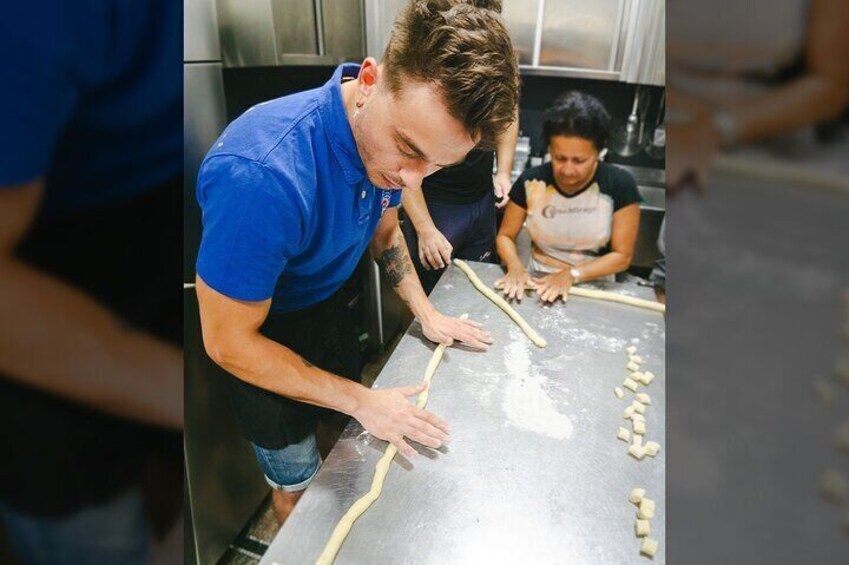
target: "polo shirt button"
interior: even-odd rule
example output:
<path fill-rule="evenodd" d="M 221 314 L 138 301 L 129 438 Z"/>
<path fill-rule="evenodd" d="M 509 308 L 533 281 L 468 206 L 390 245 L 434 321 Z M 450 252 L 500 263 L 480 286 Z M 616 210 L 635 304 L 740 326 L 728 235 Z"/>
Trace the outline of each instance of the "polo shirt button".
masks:
<path fill-rule="evenodd" d="M 361 198 L 364 199 L 366 198 L 367 194 L 366 190 L 363 190 L 361 193 Z"/>

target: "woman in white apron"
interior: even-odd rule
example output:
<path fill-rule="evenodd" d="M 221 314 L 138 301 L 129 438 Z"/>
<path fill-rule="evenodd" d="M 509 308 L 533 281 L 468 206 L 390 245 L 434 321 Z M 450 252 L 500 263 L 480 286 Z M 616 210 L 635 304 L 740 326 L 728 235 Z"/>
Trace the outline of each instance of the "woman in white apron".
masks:
<path fill-rule="evenodd" d="M 609 137 L 609 115 L 599 100 L 587 94 L 571 91 L 561 96 L 546 111 L 542 132 L 549 145 L 551 161 L 525 171 L 514 184 L 496 242 L 498 252 L 508 271 L 502 280 L 505 297 L 521 299 L 527 282 L 532 281 L 541 300 L 551 303 L 561 297 L 566 301 L 571 285 L 594 279 L 612 280 L 614 275 L 627 269 L 632 259 L 639 225 L 639 195 L 634 179 L 626 171 L 600 161 Z M 524 223 L 532 242 L 531 260 L 527 269 L 518 256 L 515 241 Z M 543 274 L 532 279 L 529 270 Z"/>

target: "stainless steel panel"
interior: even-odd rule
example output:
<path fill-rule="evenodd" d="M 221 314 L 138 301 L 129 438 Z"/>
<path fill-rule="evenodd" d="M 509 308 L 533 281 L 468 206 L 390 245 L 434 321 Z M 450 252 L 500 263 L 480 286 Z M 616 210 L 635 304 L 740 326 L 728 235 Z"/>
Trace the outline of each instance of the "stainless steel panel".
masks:
<path fill-rule="evenodd" d="M 537 14 L 540 0 L 504 0 L 502 7 L 502 15 L 508 25 L 514 48 L 519 52 L 519 63 L 524 66 L 533 64 L 534 42 L 537 24 Z"/>
<path fill-rule="evenodd" d="M 632 0 L 634 3 L 629 18 L 626 44 L 624 50 L 621 69 L 623 81 L 642 84 L 665 85 L 665 0 Z"/>
<path fill-rule="evenodd" d="M 648 436 L 665 447 L 665 323 L 661 313 L 573 296 L 568 303 L 545 307 L 526 299 L 516 309 L 550 344 L 538 350 L 506 315 L 476 291 L 458 269 L 450 267 L 430 297 L 440 310 L 454 316 L 466 312 L 492 332 L 495 342 L 486 353 L 450 347 L 434 377 L 428 407 L 452 424 L 452 443 L 439 450 L 422 449 L 412 461 L 396 455 L 381 496 L 355 524 L 337 557 L 336 564 L 371 563 L 463 564 L 468 563 L 643 563 L 634 533 L 635 508 L 626 500 L 632 487 L 641 486 L 658 505 L 651 536 L 661 542 L 653 563 L 665 564 L 665 451 L 639 462 L 626 455 L 627 445 L 615 438 L 627 400 L 618 400 L 612 392 L 625 378 L 626 345 L 635 343 L 647 369 L 658 375 L 648 390 L 653 402 L 646 412 Z M 370 487 L 375 465 L 387 444 L 372 437 L 352 420 L 260 563 L 314 563 L 340 516 Z M 417 383 L 435 347 L 422 337 L 420 325 L 413 323 L 374 384 L 380 388 Z M 630 283 L 606 283 L 593 286 L 652 299 L 653 291 Z M 471 263 L 483 281 L 490 286 L 503 273 L 499 266 Z"/>
<path fill-rule="evenodd" d="M 215 10 L 215 0 L 185 0 L 184 7 L 184 61 L 216 61 L 221 59 L 217 20 Z"/>
<path fill-rule="evenodd" d="M 325 54 L 347 59 L 359 59 L 364 57 L 364 20 L 362 0 L 324 0 L 321 4 Z"/>
<path fill-rule="evenodd" d="M 619 30 L 620 4 L 619 0 L 546 0 L 543 27 L 542 44 L 539 65 L 608 70 L 614 42 L 618 35 Z"/>
<path fill-rule="evenodd" d="M 184 442 L 187 494 L 194 553 L 199 564 L 215 563 L 244 526 L 268 490 L 248 444 L 241 436 L 216 368 L 203 352 L 198 316 L 196 296 L 193 291 L 186 291 L 184 296 L 185 390 L 186 401 Z M 226 125 L 221 63 L 196 63 L 184 65 L 184 192 L 185 224 L 184 229 L 185 261 L 193 266 L 200 237 L 200 214 L 194 196 L 195 180 L 201 160 Z"/>
<path fill-rule="evenodd" d="M 584 78 L 598 80 L 619 80 L 620 76 L 619 72 L 602 70 L 544 66 L 532 66 L 520 65 L 520 72 L 522 75 L 539 76 L 547 76 L 569 78 Z"/>
<path fill-rule="evenodd" d="M 365 18 L 367 55 L 380 60 L 387 45 L 391 34 L 393 22 L 409 0 L 365 0 Z"/>
<path fill-rule="evenodd" d="M 278 54 L 288 54 L 321 55 L 317 38 L 317 25 L 315 5 L 314 0 L 271 0 L 271 6 L 274 28 L 276 49 Z"/>
<path fill-rule="evenodd" d="M 217 9 L 222 56 L 224 67 L 264 66 L 277 64 L 277 44 L 275 38 L 274 23 L 270 0 L 217 0 Z"/>

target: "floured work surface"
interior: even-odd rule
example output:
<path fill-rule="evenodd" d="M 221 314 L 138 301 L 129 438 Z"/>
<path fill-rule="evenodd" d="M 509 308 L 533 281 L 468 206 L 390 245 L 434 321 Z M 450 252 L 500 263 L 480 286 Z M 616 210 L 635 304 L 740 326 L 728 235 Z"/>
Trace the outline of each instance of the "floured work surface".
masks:
<path fill-rule="evenodd" d="M 501 310 L 475 290 L 459 269 L 448 269 L 430 298 L 443 313 L 458 316 L 464 312 L 490 330 L 495 341 L 486 353 L 449 347 L 434 377 L 427 408 L 452 426 L 452 442 L 438 451 L 418 446 L 419 454 L 410 462 L 396 454 L 380 499 L 357 521 L 338 554 L 336 563 L 470 563 L 474 562 L 593 563 L 645 563 L 635 548 L 633 507 L 626 500 L 634 484 L 647 488 L 656 502 L 657 514 L 651 523 L 653 537 L 661 542 L 652 563 L 665 563 L 665 449 L 650 461 L 628 458 L 614 432 L 623 425 L 622 402 L 610 392 L 627 374 L 623 361 L 627 345 L 637 345 L 643 366 L 657 376 L 648 389 L 653 402 L 645 417 L 653 438 L 665 445 L 665 323 L 660 313 L 618 304 L 571 296 L 569 303 L 543 307 L 531 295 L 513 307 L 549 342 L 546 349 L 537 348 Z M 358 423 L 352 420 L 261 562 L 314 563 L 343 512 L 368 489 L 386 443 L 367 435 Z M 413 322 L 374 384 L 381 388 L 417 383 L 435 347 L 422 336 L 420 324 Z M 632 284 L 598 283 L 596 287 L 650 299 L 654 291 Z M 488 286 L 503 274 L 499 266 L 472 262 L 471 267 Z"/>

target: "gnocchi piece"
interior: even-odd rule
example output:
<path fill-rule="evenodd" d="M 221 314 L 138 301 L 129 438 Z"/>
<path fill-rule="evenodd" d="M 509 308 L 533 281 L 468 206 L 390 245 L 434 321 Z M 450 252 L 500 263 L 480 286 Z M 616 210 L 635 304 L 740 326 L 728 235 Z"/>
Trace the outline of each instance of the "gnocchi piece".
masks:
<path fill-rule="evenodd" d="M 629 361 L 629 362 L 626 366 L 626 367 L 629 371 L 634 372 L 638 370 L 639 369 L 639 365 L 633 361 Z"/>
<path fill-rule="evenodd" d="M 643 519 L 649 519 L 653 518 L 655 513 L 656 505 L 654 501 L 648 498 L 643 497 L 639 505 L 638 514 L 638 518 Z"/>
<path fill-rule="evenodd" d="M 631 445 L 628 449 L 628 453 L 636 459 L 641 461 L 645 455 L 645 448 L 641 446 Z"/>
<path fill-rule="evenodd" d="M 835 446 L 839 449 L 845 452 L 849 453 L 849 421 L 845 421 L 836 428 L 835 437 Z"/>
<path fill-rule="evenodd" d="M 829 468 L 823 474 L 820 480 L 819 489 L 821 494 L 828 499 L 835 502 L 842 502 L 846 500 L 849 493 L 849 487 L 845 476 L 837 470 Z"/>
<path fill-rule="evenodd" d="M 650 532 L 650 523 L 648 520 L 644 520 L 638 519 L 635 524 L 635 532 L 637 537 L 643 537 L 647 536 Z"/>
<path fill-rule="evenodd" d="M 640 363 L 642 363 L 642 359 L 640 356 L 636 355 L 632 355 L 630 356 L 629 357 L 629 361 L 639 364 Z"/>
<path fill-rule="evenodd" d="M 644 414 L 646 409 L 645 405 L 640 402 L 635 400 L 636 401 L 633 401 L 631 406 L 634 408 L 634 412 L 640 414 Z"/>
<path fill-rule="evenodd" d="M 633 422 L 633 428 L 634 434 L 645 435 L 646 431 L 646 425 L 644 421 L 637 420 Z"/>
<path fill-rule="evenodd" d="M 637 390 L 638 384 L 637 382 L 630 378 L 626 378 L 623 383 L 623 386 L 634 392 Z"/>
<path fill-rule="evenodd" d="M 646 536 L 643 540 L 640 550 L 641 554 L 651 558 L 656 554 L 658 547 L 658 542 Z"/>
<path fill-rule="evenodd" d="M 835 377 L 849 387 L 849 358 L 844 358 L 839 360 L 836 364 L 835 369 Z"/>
<path fill-rule="evenodd" d="M 652 381 L 655 377 L 650 371 L 645 371 L 647 372 L 643 373 L 643 378 L 641 379 L 642 383 L 648 386 Z"/>
<path fill-rule="evenodd" d="M 644 488 L 636 487 L 631 490 L 631 492 L 629 495 L 629 501 L 634 504 L 639 504 L 645 495 L 646 492 Z"/>
<path fill-rule="evenodd" d="M 638 383 L 642 382 L 643 378 L 643 373 L 638 371 L 634 372 L 632 372 L 630 376 L 631 379 L 637 381 Z"/>
<path fill-rule="evenodd" d="M 645 444 L 646 454 L 651 457 L 655 457 L 660 450 L 660 446 L 657 442 L 653 441 L 649 441 Z"/>
<path fill-rule="evenodd" d="M 645 405 L 649 405 L 651 404 L 651 400 L 650 396 L 646 393 L 637 393 L 635 396 L 636 400 Z"/>
<path fill-rule="evenodd" d="M 636 413 L 632 413 L 630 417 L 631 421 L 640 421 L 645 422 L 646 420 L 644 415 Z"/>
<path fill-rule="evenodd" d="M 818 380 L 815 384 L 815 390 L 821 401 L 826 407 L 830 407 L 834 401 L 834 391 L 832 386 L 828 383 L 822 380 Z"/>
<path fill-rule="evenodd" d="M 632 445 L 639 447 L 642 447 L 642 440 L 643 440 L 642 436 L 638 435 L 634 435 Z"/>
<path fill-rule="evenodd" d="M 631 419 L 632 416 L 634 412 L 633 406 L 629 406 L 625 408 L 624 413 L 624 418 L 627 419 Z"/>
<path fill-rule="evenodd" d="M 614 392 L 617 398 L 622 399 L 624 395 L 624 394 L 623 390 L 619 387 L 615 387 Z"/>
<path fill-rule="evenodd" d="M 626 348 L 626 352 L 630 355 L 631 355 L 635 354 L 637 350 L 636 346 L 632 345 Z"/>
<path fill-rule="evenodd" d="M 630 431 L 623 427 L 619 427 L 617 434 L 617 438 L 624 441 L 628 442 L 630 439 Z"/>

